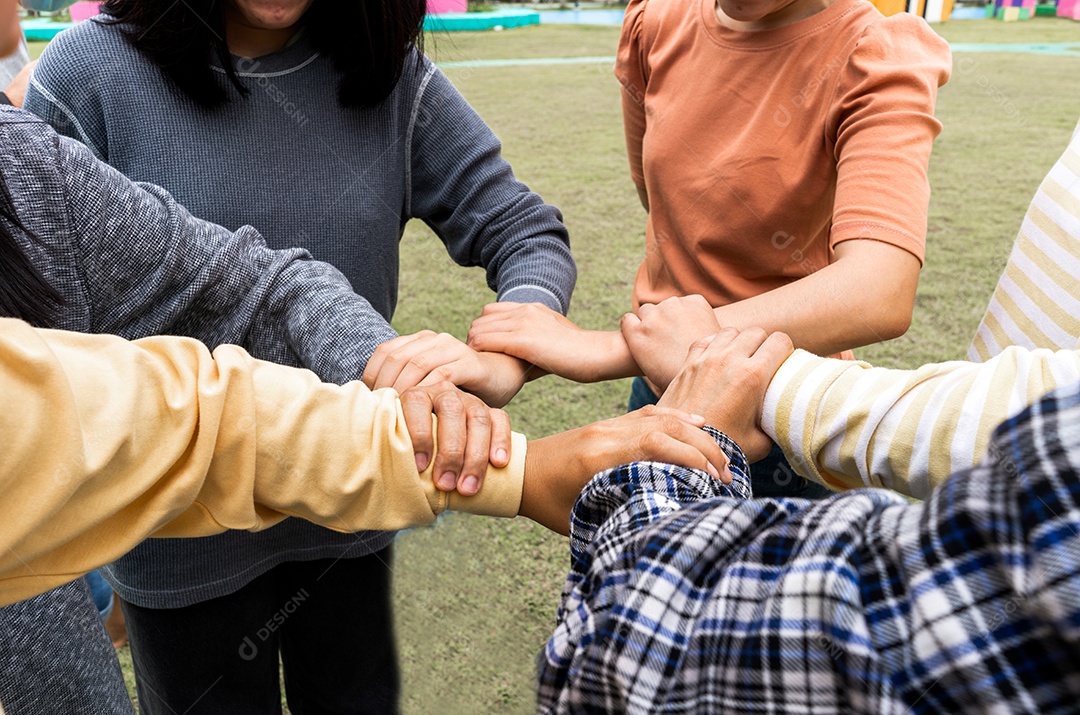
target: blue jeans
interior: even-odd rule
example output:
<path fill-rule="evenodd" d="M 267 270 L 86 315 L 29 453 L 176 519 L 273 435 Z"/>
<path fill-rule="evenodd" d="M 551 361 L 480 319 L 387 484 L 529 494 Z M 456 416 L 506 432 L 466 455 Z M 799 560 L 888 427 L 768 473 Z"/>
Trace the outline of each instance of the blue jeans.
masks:
<path fill-rule="evenodd" d="M 114 603 L 113 596 L 113 591 L 111 587 L 100 574 L 96 569 L 88 573 L 85 577 L 91 592 L 93 600 L 102 621 L 107 620 L 110 614 Z"/>
<path fill-rule="evenodd" d="M 752 464 L 750 478 L 754 497 L 790 497 L 812 499 L 820 499 L 830 496 L 833 492 L 818 483 L 807 480 L 796 474 L 786 459 L 780 447 L 774 444 L 769 454 L 764 458 Z M 650 404 L 657 404 L 658 398 L 643 378 L 638 377 L 633 382 L 627 410 L 632 411 Z"/>

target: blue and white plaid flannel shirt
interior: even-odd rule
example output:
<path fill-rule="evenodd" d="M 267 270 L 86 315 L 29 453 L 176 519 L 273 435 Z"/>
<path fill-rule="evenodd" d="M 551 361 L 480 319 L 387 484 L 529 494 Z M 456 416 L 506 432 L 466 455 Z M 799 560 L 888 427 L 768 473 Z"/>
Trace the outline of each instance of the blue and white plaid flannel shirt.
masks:
<path fill-rule="evenodd" d="M 728 487 L 697 471 L 652 463 L 635 463 L 596 475 L 579 499 L 572 520 L 572 570 L 565 587 L 556 629 L 539 660 L 539 713 L 960 713 L 1080 713 L 1080 386 L 1053 393 L 997 429 L 981 466 L 952 476 L 924 503 L 914 504 L 883 490 L 855 490 L 817 502 L 789 499 L 750 500 L 744 455 L 726 436 L 713 434 L 733 459 L 734 484 Z"/>

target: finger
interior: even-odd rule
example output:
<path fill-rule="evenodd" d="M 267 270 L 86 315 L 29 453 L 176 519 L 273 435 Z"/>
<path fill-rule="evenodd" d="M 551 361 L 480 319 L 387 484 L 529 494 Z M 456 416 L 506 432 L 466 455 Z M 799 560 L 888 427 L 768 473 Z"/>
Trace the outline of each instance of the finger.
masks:
<path fill-rule="evenodd" d="M 620 329 L 628 343 L 629 344 L 632 337 L 636 337 L 642 328 L 642 319 L 636 313 L 627 313 L 622 316 L 620 323 Z"/>
<path fill-rule="evenodd" d="M 504 468 L 509 464 L 512 439 L 510 415 L 502 409 L 491 409 L 491 448 L 490 463 L 497 468 Z"/>
<path fill-rule="evenodd" d="M 411 438 L 418 472 L 424 472 L 430 464 L 430 460 L 433 449 L 432 434 L 432 403 L 429 395 L 424 390 L 412 390 L 400 396 L 401 403 L 407 429 Z"/>
<path fill-rule="evenodd" d="M 435 400 L 434 411 L 438 419 L 437 430 L 438 444 L 433 473 L 436 480 L 436 486 L 442 491 L 454 491 L 462 468 L 466 443 L 467 425 L 465 409 L 462 399 L 464 395 L 455 389 L 440 393 Z"/>
<path fill-rule="evenodd" d="M 525 309 L 525 305 L 520 303 L 506 302 L 498 302 L 485 305 L 482 311 L 482 316 L 486 316 L 495 314 L 508 312 Z"/>
<path fill-rule="evenodd" d="M 444 374 L 448 371 L 441 371 L 437 369 L 453 363 L 467 364 L 471 360 L 476 361 L 476 352 L 449 334 L 440 334 L 426 344 L 411 350 L 411 355 L 398 374 L 392 386 L 399 392 L 419 384 L 432 373 Z M 461 384 L 455 380 L 450 380 L 455 384 Z"/>
<path fill-rule="evenodd" d="M 494 332 L 509 331 L 520 325 L 531 325 L 535 322 L 531 316 L 522 311 L 513 311 L 486 315 L 475 319 L 470 327 L 469 335 Z"/>
<path fill-rule="evenodd" d="M 642 320 L 647 319 L 649 315 L 653 313 L 658 309 L 656 305 L 647 303 L 639 306 L 635 314 Z"/>
<path fill-rule="evenodd" d="M 538 354 L 534 349 L 534 340 L 533 336 L 517 330 L 480 334 L 470 337 L 469 347 L 479 352 L 488 352 L 501 353 L 517 357 L 533 364 L 538 364 Z"/>
<path fill-rule="evenodd" d="M 432 334 L 421 337 L 398 346 L 386 355 L 375 381 L 375 389 L 394 387 L 406 366 L 417 356 L 423 353 L 437 348 L 439 341 L 436 335 Z"/>
<path fill-rule="evenodd" d="M 764 363 L 770 379 L 776 372 L 784 361 L 788 359 L 794 351 L 794 346 L 789 336 L 784 333 L 777 332 L 770 335 L 758 349 L 755 353 L 755 358 L 760 358 Z"/>
<path fill-rule="evenodd" d="M 686 360 L 687 363 L 693 362 L 699 360 L 706 351 L 713 343 L 719 334 L 705 337 L 694 341 L 689 348 Z"/>
<path fill-rule="evenodd" d="M 491 428 L 490 409 L 479 398 L 472 398 L 466 408 L 467 432 L 463 463 L 457 482 L 457 491 L 464 496 L 474 496 L 479 490 L 489 462 L 491 438 Z"/>
<path fill-rule="evenodd" d="M 730 356 L 742 359 L 751 358 L 767 339 L 768 334 L 764 329 L 753 327 L 741 330 L 728 344 L 718 346 L 715 350 L 725 352 Z"/>
<path fill-rule="evenodd" d="M 417 335 L 406 335 L 394 338 L 379 345 L 374 352 L 366 364 L 362 379 L 368 386 L 373 388 L 386 356 L 399 347 L 415 339 Z"/>
<path fill-rule="evenodd" d="M 706 471 L 716 478 L 720 479 L 726 483 L 730 483 L 731 477 L 728 467 L 730 461 L 727 455 L 711 436 L 703 430 L 692 426 L 684 422 L 680 422 L 676 436 L 680 441 L 692 447 L 703 455 L 707 461 Z"/>
<path fill-rule="evenodd" d="M 755 353 L 752 359 L 756 364 L 756 368 L 761 371 L 762 379 L 762 386 L 760 398 L 756 406 L 759 420 L 765 395 L 772 380 L 779 368 L 791 355 L 794 351 L 794 347 L 789 337 L 783 333 L 773 333 L 765 340 Z"/>
<path fill-rule="evenodd" d="M 725 460 L 715 451 L 720 449 L 702 430 L 696 430 L 711 444 L 711 448 L 689 433 L 682 433 L 675 436 L 667 432 L 653 432 L 642 440 L 642 459 L 673 464 L 703 471 L 718 479 L 722 479 L 721 472 L 713 462 L 725 465 Z M 688 425 L 686 430 L 694 430 Z"/>
<path fill-rule="evenodd" d="M 667 407 L 658 405 L 647 405 L 639 410 L 644 416 L 654 415 L 658 416 L 669 415 L 689 424 L 696 427 L 701 427 L 705 425 L 706 421 L 704 417 L 678 408 Z"/>

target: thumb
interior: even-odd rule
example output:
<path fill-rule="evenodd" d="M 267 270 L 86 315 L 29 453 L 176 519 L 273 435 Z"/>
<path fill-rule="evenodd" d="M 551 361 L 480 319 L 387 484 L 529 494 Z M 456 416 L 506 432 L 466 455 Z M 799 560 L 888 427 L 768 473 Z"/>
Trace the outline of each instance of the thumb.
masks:
<path fill-rule="evenodd" d="M 696 340 L 690 345 L 686 359 L 687 363 L 695 360 L 701 356 L 717 336 L 716 335 L 712 335 Z"/>
<path fill-rule="evenodd" d="M 630 312 L 632 313 L 627 313 L 621 318 L 620 327 L 621 331 L 626 339 L 629 339 L 630 335 L 639 329 L 642 321 L 637 314 Z"/>

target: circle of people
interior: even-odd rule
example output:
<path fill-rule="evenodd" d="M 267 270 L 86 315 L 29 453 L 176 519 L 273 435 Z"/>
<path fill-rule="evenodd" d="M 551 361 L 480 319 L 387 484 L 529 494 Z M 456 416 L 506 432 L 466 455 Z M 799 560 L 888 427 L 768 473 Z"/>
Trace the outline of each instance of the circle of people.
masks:
<path fill-rule="evenodd" d="M 422 51 L 424 0 L 186 0 L 106 0 L 102 15 L 59 34 L 0 106 L 0 252 L 0 379 L 7 402 L 0 483 L 0 713 L 131 713 L 132 706 L 82 575 L 98 568 L 124 609 L 142 713 L 280 713 L 279 667 L 292 712 L 396 713 L 400 689 L 390 601 L 393 532 L 432 522 L 446 509 L 496 517 L 525 516 L 569 538 L 572 565 L 537 676 L 538 712 L 850 713 L 1075 711 L 1080 605 L 1080 134 L 1074 137 L 1037 192 L 966 360 L 893 371 L 852 360 L 851 349 L 903 335 L 910 323 L 925 246 L 936 94 L 951 73 L 949 46 L 915 15 L 884 16 L 863 0 L 630 0 L 616 56 L 631 177 L 646 213 L 644 259 L 634 280 L 632 311 L 608 331 L 583 330 L 566 318 L 577 275 L 561 213 L 516 179 L 492 131 Z M 471 324 L 466 342 L 433 330 L 399 336 L 388 324 L 397 302 L 399 242 L 410 218 L 426 222 L 460 266 L 482 266 L 496 298 Z M 503 407 L 527 381 L 548 373 L 585 383 L 634 376 L 627 415 L 533 441 L 513 431 Z M 0 55 L 17 52 L 21 36 L 15 0 L 0 0 Z M 304 601 L 276 629 L 264 628 L 290 599 Z"/>

